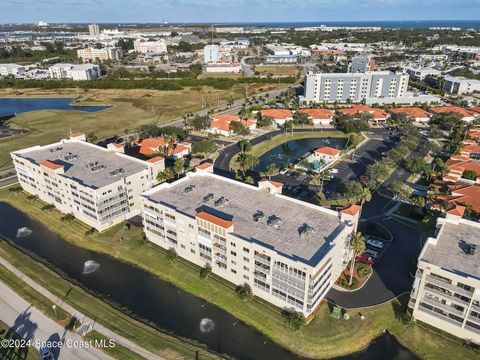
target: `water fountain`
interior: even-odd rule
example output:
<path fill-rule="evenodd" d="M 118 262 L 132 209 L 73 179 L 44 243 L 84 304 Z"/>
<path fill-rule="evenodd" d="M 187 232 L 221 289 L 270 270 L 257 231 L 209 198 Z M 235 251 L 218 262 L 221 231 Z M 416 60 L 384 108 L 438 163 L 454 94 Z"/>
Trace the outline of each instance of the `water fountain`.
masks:
<path fill-rule="evenodd" d="M 16 237 L 18 238 L 25 237 L 31 234 L 32 232 L 33 231 L 29 228 L 27 227 L 22 227 L 17 230 L 17 232 Z"/>
<path fill-rule="evenodd" d="M 100 264 L 92 260 L 88 260 L 84 262 L 83 273 L 85 275 L 90 274 L 96 271 L 100 266 Z"/>
<path fill-rule="evenodd" d="M 208 333 L 212 331 L 215 327 L 215 323 L 211 319 L 207 318 L 203 318 L 200 322 L 200 329 L 202 333 Z"/>

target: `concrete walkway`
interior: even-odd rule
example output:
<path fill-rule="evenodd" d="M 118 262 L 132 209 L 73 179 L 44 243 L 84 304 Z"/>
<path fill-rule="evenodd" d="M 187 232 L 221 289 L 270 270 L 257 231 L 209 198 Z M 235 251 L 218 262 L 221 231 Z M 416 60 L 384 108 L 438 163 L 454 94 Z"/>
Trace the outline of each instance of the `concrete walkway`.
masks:
<path fill-rule="evenodd" d="M 135 343 L 119 335 L 102 325 L 89 318 L 84 314 L 80 312 L 53 294 L 22 272 L 16 268 L 4 258 L 0 257 L 0 264 L 10 271 L 28 285 L 43 295 L 59 307 L 60 307 L 83 322 L 83 326 L 93 328 L 107 338 L 115 340 L 116 343 L 125 347 L 146 359 L 158 360 L 162 358 L 141 347 Z"/>
<path fill-rule="evenodd" d="M 66 330 L 60 325 L 32 306 L 2 282 L 0 282 L 0 318 L 20 336 L 26 340 L 33 340 L 32 346 L 40 350 L 41 344 L 48 341 L 52 342 L 57 341 L 63 344 L 59 347 L 49 347 L 55 359 L 84 359 L 88 360 L 107 359 L 111 359 L 106 353 L 94 347 L 82 347 L 79 345 L 75 346 L 73 342 L 78 343 L 87 341 L 79 335 Z"/>

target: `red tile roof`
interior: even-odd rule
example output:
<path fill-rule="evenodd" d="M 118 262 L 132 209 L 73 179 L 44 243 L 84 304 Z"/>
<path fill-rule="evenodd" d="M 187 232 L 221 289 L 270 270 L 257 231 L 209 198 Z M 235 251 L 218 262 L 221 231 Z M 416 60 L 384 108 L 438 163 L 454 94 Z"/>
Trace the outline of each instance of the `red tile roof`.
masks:
<path fill-rule="evenodd" d="M 146 160 L 147 162 L 152 163 L 156 163 L 164 160 L 164 158 L 159 156 L 155 156 L 157 157 L 154 157 L 150 159 Z"/>
<path fill-rule="evenodd" d="M 69 138 L 72 138 L 81 136 L 85 136 L 85 133 L 81 132 L 77 132 L 69 134 Z"/>
<path fill-rule="evenodd" d="M 196 168 L 201 170 L 205 170 L 211 167 L 213 167 L 213 163 L 208 162 L 204 162 L 204 163 L 197 165 Z"/>
<path fill-rule="evenodd" d="M 214 215 L 208 213 L 204 211 L 199 212 L 195 214 L 196 217 L 204 220 L 219 226 L 226 229 L 230 228 L 233 224 L 233 221 L 229 220 L 226 220 Z"/>
<path fill-rule="evenodd" d="M 264 116 L 269 116 L 275 119 L 285 119 L 292 118 L 292 113 L 290 110 L 286 109 L 263 109 L 265 110 L 260 110 L 261 115 Z"/>
<path fill-rule="evenodd" d="M 316 149 L 315 152 L 328 155 L 335 156 L 340 154 L 341 152 L 341 151 L 335 148 L 329 147 L 320 147 Z"/>
<path fill-rule="evenodd" d="M 151 155 L 160 151 L 161 151 L 161 148 L 165 147 L 167 144 L 166 140 L 162 137 L 156 137 L 154 138 L 149 138 L 143 139 L 140 143 L 140 147 L 141 145 L 139 152 L 140 153 L 144 155 Z"/>
<path fill-rule="evenodd" d="M 466 209 L 464 206 L 458 205 L 453 205 L 455 206 L 451 209 L 446 211 L 449 215 L 450 214 L 457 216 L 463 217 Z"/>
<path fill-rule="evenodd" d="M 360 104 L 359 105 L 355 105 L 349 108 L 339 109 L 340 112 L 344 114 L 354 116 L 359 115 L 363 113 L 369 113 L 373 115 L 374 119 L 378 120 L 379 119 L 385 119 L 389 116 L 386 112 L 381 109 L 376 108 L 372 108 L 368 106 Z"/>
<path fill-rule="evenodd" d="M 54 170 L 58 169 L 63 168 L 63 165 L 60 165 L 48 160 L 44 160 L 44 161 L 39 162 L 40 165 L 51 169 Z"/>
<path fill-rule="evenodd" d="M 475 115 L 475 113 L 466 109 L 459 107 L 452 106 L 450 107 L 434 107 L 430 108 L 430 111 L 434 113 L 455 113 L 460 115 L 464 117 L 471 117 Z"/>
<path fill-rule="evenodd" d="M 234 121 L 238 121 L 240 120 L 240 116 L 236 115 L 230 115 L 224 114 L 226 115 L 212 115 L 211 118 L 214 121 L 227 121 L 229 122 Z"/>
<path fill-rule="evenodd" d="M 259 181 L 259 183 L 262 182 L 268 182 L 274 186 L 274 187 L 279 188 L 283 187 L 283 183 L 270 180 L 266 179 L 263 179 Z"/>
<path fill-rule="evenodd" d="M 409 115 L 415 118 L 430 118 L 431 114 L 424 110 L 420 108 L 416 107 L 406 107 L 404 108 L 394 108 L 389 110 L 390 112 L 397 113 L 404 113 Z"/>
<path fill-rule="evenodd" d="M 333 113 L 331 110 L 325 109 L 315 108 L 311 108 L 313 109 L 299 109 L 298 112 L 306 114 L 313 119 L 330 119 L 333 117 Z"/>
<path fill-rule="evenodd" d="M 342 213 L 354 216 L 355 215 L 360 211 L 361 207 L 361 206 L 353 204 L 346 208 L 340 211 Z"/>
<path fill-rule="evenodd" d="M 437 196 L 437 200 L 447 200 L 451 206 L 459 205 L 471 208 L 475 213 L 480 213 L 480 184 L 466 185 L 458 184 L 454 184 L 449 186 L 452 192 L 452 195 L 441 195 Z"/>

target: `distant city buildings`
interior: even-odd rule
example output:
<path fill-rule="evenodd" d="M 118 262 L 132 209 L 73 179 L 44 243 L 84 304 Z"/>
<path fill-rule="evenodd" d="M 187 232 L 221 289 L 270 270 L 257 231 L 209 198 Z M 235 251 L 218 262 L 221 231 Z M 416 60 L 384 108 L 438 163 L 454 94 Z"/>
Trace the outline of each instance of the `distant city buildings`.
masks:
<path fill-rule="evenodd" d="M 99 25 L 95 24 L 90 24 L 89 26 L 88 24 L 89 35 L 92 36 L 99 36 L 100 34 L 100 32 Z"/>
<path fill-rule="evenodd" d="M 36 196 L 47 203 L 54 205 L 60 211 L 66 214 L 70 213 L 83 222 L 96 229 L 102 231 L 140 213 L 140 193 L 152 187 L 156 182 L 157 172 L 164 169 L 164 162 L 148 162 L 124 155 L 115 146 L 108 149 L 89 143 L 85 141 L 85 133 L 70 134 L 70 139 L 44 146 L 36 146 L 16 151 L 11 154 L 20 184 L 25 191 Z"/>
<path fill-rule="evenodd" d="M 60 63 L 49 67 L 49 71 L 51 79 L 69 79 L 77 81 L 80 80 L 93 80 L 101 75 L 99 66 L 92 64 L 83 64 L 79 65 L 66 63 Z"/>
<path fill-rule="evenodd" d="M 413 309 L 414 318 L 458 337 L 478 343 L 480 342 L 480 273 L 478 267 L 480 260 L 480 253 L 477 249 L 480 245 L 480 223 L 462 219 L 465 210 L 464 206 L 457 206 L 446 213 L 446 218 L 438 218 L 435 236 L 427 239 L 418 259 L 418 266 L 408 306 Z"/>
<path fill-rule="evenodd" d="M 3 77 L 12 76 L 16 77 L 25 73 L 25 66 L 20 65 L 11 63 L 6 63 L 8 64 L 0 64 L 0 76 Z"/>
<path fill-rule="evenodd" d="M 159 53 L 159 54 L 168 52 L 167 51 L 167 44 L 165 40 L 163 39 L 158 40 L 154 41 L 142 41 L 138 39 L 134 41 L 134 51 L 141 53 Z"/>
<path fill-rule="evenodd" d="M 121 49 L 116 47 L 108 47 L 99 49 L 90 47 L 86 48 L 77 50 L 77 54 L 78 58 L 80 58 L 84 61 L 90 61 L 95 62 L 99 59 L 101 61 L 112 60 L 117 61 L 121 59 L 122 53 Z"/>
<path fill-rule="evenodd" d="M 466 94 L 470 94 L 476 91 L 480 93 L 480 80 L 470 79 L 464 78 L 466 77 L 461 77 L 445 76 L 443 90 L 448 93 L 457 95 Z"/>
<path fill-rule="evenodd" d="M 416 80 L 422 80 L 422 81 L 428 76 L 439 76 L 442 74 L 441 71 L 432 68 L 426 67 L 422 68 L 418 67 L 407 66 L 403 68 L 404 73 L 405 72 L 409 75 L 411 79 Z"/>
<path fill-rule="evenodd" d="M 357 56 L 352 58 L 351 62 L 349 63 L 348 70 L 349 73 L 364 73 L 372 71 L 374 71 L 375 65 L 375 60 L 369 56 Z"/>
<path fill-rule="evenodd" d="M 400 98 L 405 96 L 409 78 L 408 74 L 388 72 L 389 71 L 374 71 L 363 73 L 319 73 L 309 72 L 305 77 L 305 86 L 304 95 L 300 100 L 308 103 L 313 102 L 329 102 L 350 100 L 356 102 L 371 98 Z"/>
<path fill-rule="evenodd" d="M 324 297 L 346 266 L 352 255 L 349 246 L 351 234 L 355 230 L 360 207 L 354 205 L 344 211 L 337 212 L 281 195 L 282 183 L 264 180 L 256 187 L 216 175 L 206 171 L 198 171 L 172 183 L 164 183 L 142 194 L 143 205 L 144 231 L 149 241 L 165 249 L 172 249 L 181 257 L 199 266 L 211 266 L 213 273 L 237 285 L 246 283 L 250 285 L 255 295 L 281 308 L 290 308 L 303 313 L 307 316 L 315 312 Z"/>

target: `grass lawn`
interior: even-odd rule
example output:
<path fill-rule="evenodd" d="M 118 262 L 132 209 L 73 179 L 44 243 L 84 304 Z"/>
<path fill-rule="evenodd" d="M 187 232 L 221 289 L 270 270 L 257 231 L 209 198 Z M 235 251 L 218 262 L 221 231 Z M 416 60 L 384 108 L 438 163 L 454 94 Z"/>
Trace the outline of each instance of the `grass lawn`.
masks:
<path fill-rule="evenodd" d="M 284 76 L 296 76 L 296 75 L 298 71 L 298 67 L 295 65 L 265 65 L 263 66 L 255 66 L 255 72 L 257 72 L 261 75 Z"/>
<path fill-rule="evenodd" d="M 352 311 L 350 320 L 336 320 L 330 317 L 329 307 L 325 304 L 320 307 L 317 315 L 308 325 L 297 332 L 292 331 L 286 324 L 278 308 L 258 299 L 246 303 L 236 295 L 234 285 L 213 275 L 207 280 L 199 280 L 199 267 L 179 258 L 172 265 L 166 260 L 165 251 L 158 247 L 142 240 L 142 230 L 132 228 L 128 233 L 124 233 L 121 224 L 102 234 L 96 234 L 91 238 L 87 238 L 83 235 L 87 227 L 75 221 L 66 229 L 57 211 L 47 214 L 41 210 L 42 204 L 38 201 L 31 203 L 24 194 L 14 194 L 4 189 L 0 193 L 0 199 L 7 201 L 37 220 L 42 222 L 51 230 L 59 234 L 66 240 L 88 249 L 105 253 L 144 268 L 161 278 L 172 283 L 189 292 L 219 306 L 240 319 L 250 324 L 279 344 L 305 356 L 320 358 L 336 357 L 362 350 L 386 328 L 396 336 L 405 346 L 430 359 L 472 358 L 475 354 L 463 347 L 461 341 L 446 339 L 417 326 L 408 326 L 404 324 L 402 313 L 408 300 L 408 295 L 402 298 L 401 303 L 396 300 L 373 308 Z M 25 260 L 21 263 L 16 265 L 45 286 L 61 296 L 69 289 L 64 280 L 48 271 L 50 279 L 44 276 L 45 268 L 41 272 L 34 262 Z M 101 316 L 105 325 L 120 333 L 131 330 L 132 326 L 122 327 L 117 331 L 120 322 L 125 321 L 123 316 L 104 309 Z M 85 304 L 82 299 L 76 299 L 80 294 L 79 290 L 73 292 L 72 305 L 87 313 L 92 311 L 92 301 L 97 308 L 99 299 L 88 299 Z M 13 262 L 11 258 L 16 252 L 8 252 L 4 249 L 0 254 Z M 153 345 L 150 340 L 140 337 L 143 345 L 147 348 Z M 139 335 L 135 332 L 129 334 L 129 338 L 138 339 Z M 358 311 L 365 315 L 365 320 L 361 320 Z M 122 235 L 124 241 L 118 241 Z"/>
<path fill-rule="evenodd" d="M 234 79 L 238 79 L 243 77 L 243 74 L 241 73 L 203 73 L 199 75 L 198 75 L 197 79 L 214 78 L 223 78 Z"/>
<path fill-rule="evenodd" d="M 9 152 L 36 145 L 45 145 L 59 140 L 68 136 L 69 131 L 95 132 L 99 139 L 121 133 L 126 129 L 133 129 L 141 125 L 171 120 L 181 117 L 187 113 L 200 111 L 202 94 L 208 106 L 217 106 L 217 101 L 221 106 L 227 103 L 231 98 L 238 99 L 243 98 L 245 93 L 245 85 L 238 85 L 226 90 L 219 90 L 207 87 L 189 88 L 178 91 L 164 91 L 137 89 L 133 90 L 110 89 L 106 90 L 95 89 L 89 90 L 62 89 L 56 90 L 25 89 L 21 91 L 13 89 L 2 89 L 2 97 L 9 97 L 19 96 L 26 97 L 80 97 L 79 105 L 88 105 L 103 104 L 114 105 L 110 108 L 99 112 L 66 111 L 50 110 L 34 111 L 20 114 L 8 122 L 12 127 L 26 129 L 29 133 L 12 136 L 0 139 L 0 169 L 11 164 Z M 248 93 L 252 95 L 260 91 L 264 91 L 280 87 L 280 85 L 256 84 L 250 84 Z"/>
<path fill-rule="evenodd" d="M 309 138 L 325 138 L 329 137 L 342 138 L 348 138 L 348 135 L 339 131 L 321 132 L 311 132 L 306 129 L 305 128 L 305 132 L 297 132 L 285 134 L 281 134 L 277 135 L 254 146 L 252 148 L 248 153 L 253 155 L 259 157 L 268 151 L 281 144 L 288 141 Z M 235 155 L 232 159 L 229 167 L 233 170 L 238 170 L 240 168 L 237 162 L 238 155 Z"/>
<path fill-rule="evenodd" d="M 23 348 L 6 348 L 4 349 L 0 348 L 0 359 L 14 359 L 31 360 L 35 360 L 40 359 L 40 355 L 37 349 L 32 346 L 27 349 Z M 0 320 L 0 331 L 4 331 L 6 333 L 0 336 L 0 340 L 5 338 L 8 339 L 20 339 L 17 334 L 9 331 L 10 327 L 7 324 Z"/>

